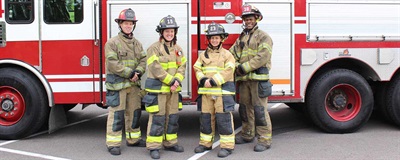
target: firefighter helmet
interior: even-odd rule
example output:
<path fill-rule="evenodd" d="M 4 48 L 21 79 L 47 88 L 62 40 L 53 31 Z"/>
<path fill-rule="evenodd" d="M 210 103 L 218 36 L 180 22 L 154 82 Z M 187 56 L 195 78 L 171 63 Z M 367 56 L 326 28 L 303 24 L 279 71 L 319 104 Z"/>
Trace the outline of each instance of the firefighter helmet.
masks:
<path fill-rule="evenodd" d="M 156 29 L 157 32 L 161 33 L 162 30 L 167 29 L 178 29 L 179 27 L 176 22 L 175 18 L 173 16 L 169 15 L 165 17 L 164 17 L 160 20 L 159 24 Z"/>
<path fill-rule="evenodd" d="M 220 35 L 222 38 L 223 39 L 227 38 L 229 34 L 225 32 L 225 30 L 223 26 L 217 23 L 213 22 L 212 23 L 208 25 L 208 29 L 205 31 L 206 33 L 207 38 L 211 38 L 209 37 L 216 35 Z"/>
<path fill-rule="evenodd" d="M 255 15 L 255 17 L 257 21 L 261 21 L 263 18 L 263 17 L 260 11 L 255 6 L 247 4 L 244 4 L 242 7 L 242 13 L 241 17 L 242 19 L 246 16 L 251 15 Z"/>
<path fill-rule="evenodd" d="M 126 9 L 125 9 L 121 11 L 118 17 L 118 18 L 115 19 L 115 22 L 119 23 L 121 21 L 128 21 L 137 22 L 138 20 L 136 18 L 135 12 L 130 8 Z"/>

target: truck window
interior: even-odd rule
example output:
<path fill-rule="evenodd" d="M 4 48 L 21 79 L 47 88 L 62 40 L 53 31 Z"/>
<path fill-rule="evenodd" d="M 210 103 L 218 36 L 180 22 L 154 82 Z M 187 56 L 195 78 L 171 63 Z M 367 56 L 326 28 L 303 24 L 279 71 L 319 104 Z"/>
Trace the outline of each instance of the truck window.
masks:
<path fill-rule="evenodd" d="M 28 24 L 33 22 L 34 21 L 33 6 L 33 0 L 9 0 L 5 1 L 5 7 L 6 21 L 11 24 Z"/>
<path fill-rule="evenodd" d="M 44 0 L 44 22 L 50 24 L 74 24 L 81 23 L 83 20 L 83 5 L 82 0 Z"/>

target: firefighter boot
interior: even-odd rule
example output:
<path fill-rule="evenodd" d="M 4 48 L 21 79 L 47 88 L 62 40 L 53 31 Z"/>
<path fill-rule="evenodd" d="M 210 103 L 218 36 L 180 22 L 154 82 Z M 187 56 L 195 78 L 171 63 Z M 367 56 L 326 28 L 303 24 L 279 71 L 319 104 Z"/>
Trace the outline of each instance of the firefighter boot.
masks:
<path fill-rule="evenodd" d="M 236 136 L 235 139 L 235 144 L 240 144 L 249 143 L 253 142 L 254 138 L 253 138 L 249 140 L 245 139 L 241 136 Z"/>
<path fill-rule="evenodd" d="M 222 148 L 221 149 L 218 154 L 218 157 L 223 158 L 229 156 L 232 152 L 234 150 L 230 149 Z"/>
<path fill-rule="evenodd" d="M 266 150 L 270 148 L 272 146 L 268 145 L 258 144 L 254 147 L 254 151 L 257 152 L 261 152 Z"/>
<path fill-rule="evenodd" d="M 128 144 L 130 143 L 126 142 L 127 146 L 132 147 L 146 147 L 146 142 L 142 139 L 140 139 L 140 140 L 133 144 Z"/>
<path fill-rule="evenodd" d="M 153 150 L 150 150 L 150 154 L 151 158 L 156 159 L 160 159 L 160 157 L 159 150 L 157 149 Z"/>
<path fill-rule="evenodd" d="M 169 147 L 165 147 L 164 146 L 165 150 L 169 151 L 180 152 L 184 152 L 184 148 L 182 146 L 176 145 L 175 146 Z"/>
<path fill-rule="evenodd" d="M 120 147 L 119 146 L 116 146 L 112 147 L 108 147 L 108 152 L 109 150 L 110 154 L 115 155 L 120 155 L 121 153 Z"/>
<path fill-rule="evenodd" d="M 199 146 L 195 148 L 194 152 L 197 153 L 201 153 L 205 151 L 206 150 L 211 150 L 211 147 L 207 147 L 202 145 L 199 145 Z"/>

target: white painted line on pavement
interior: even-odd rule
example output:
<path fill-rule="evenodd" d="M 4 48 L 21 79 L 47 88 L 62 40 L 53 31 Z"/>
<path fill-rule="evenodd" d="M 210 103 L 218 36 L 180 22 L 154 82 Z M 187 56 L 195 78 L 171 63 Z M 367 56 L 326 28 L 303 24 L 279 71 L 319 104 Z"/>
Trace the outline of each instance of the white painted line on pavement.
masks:
<path fill-rule="evenodd" d="M 11 140 L 9 141 L 5 141 L 7 142 L 0 143 L 0 146 L 6 145 L 12 143 L 16 142 L 17 141 L 19 140 Z"/>
<path fill-rule="evenodd" d="M 43 155 L 40 154 L 27 152 L 4 148 L 0 148 L 0 151 L 2 151 L 19 154 L 26 155 L 30 156 L 43 158 L 55 160 L 67 160 L 69 159 L 60 158 L 51 156 Z M 108 115 L 108 113 L 104 113 L 106 114 L 99 115 L 95 117 L 89 119 L 85 119 L 80 121 L 69 124 L 62 127 L 63 128 L 69 127 L 75 125 L 82 123 L 98 118 Z M 38 136 L 49 132 L 47 131 L 42 131 L 29 136 L 26 138 L 30 138 Z M 11 140 L 9 141 L 5 141 L 7 142 L 0 143 L 0 147 L 1 146 L 13 143 L 18 141 L 20 140 Z M 50 158 L 47 158 L 48 157 Z"/>
<path fill-rule="evenodd" d="M 70 160 L 68 159 L 57 157 L 46 155 L 35 153 L 22 151 L 18 150 L 3 148 L 0 147 L 0 151 L 8 152 L 17 154 L 24 155 L 28 156 L 41 158 L 53 160 Z"/>
<path fill-rule="evenodd" d="M 209 152 L 211 151 L 209 150 L 201 153 L 198 153 L 189 158 L 188 160 L 196 160 L 200 158 Z M 215 142 L 214 142 L 212 146 L 212 149 L 214 149 L 220 145 L 220 141 L 219 140 Z M 242 127 L 240 127 L 235 130 L 235 135 L 239 132 L 241 131 Z"/>
<path fill-rule="evenodd" d="M 278 107 L 283 103 L 277 103 L 271 107 L 273 109 Z"/>

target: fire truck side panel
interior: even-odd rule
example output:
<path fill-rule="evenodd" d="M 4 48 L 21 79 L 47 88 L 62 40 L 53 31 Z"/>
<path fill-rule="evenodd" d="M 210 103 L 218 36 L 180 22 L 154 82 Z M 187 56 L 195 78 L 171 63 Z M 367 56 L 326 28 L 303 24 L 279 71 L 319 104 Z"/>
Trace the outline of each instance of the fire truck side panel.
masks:
<path fill-rule="evenodd" d="M 99 63 L 94 61 L 94 48 L 96 47 L 94 44 L 94 19 L 93 1 L 83 1 L 83 17 L 82 22 L 73 23 L 65 22 L 55 22 L 41 21 L 42 32 L 40 33 L 42 42 L 42 65 L 43 72 L 52 86 L 56 103 L 60 104 L 71 103 L 95 103 L 94 98 L 94 73 L 95 63 Z M 47 12 L 40 12 L 41 14 L 45 14 Z M 41 17 L 45 17 L 45 15 L 41 15 Z M 47 3 L 45 1 L 41 3 Z"/>
<path fill-rule="evenodd" d="M 159 33 L 155 32 L 156 27 L 159 23 L 162 18 L 168 15 L 174 16 L 176 20 L 179 27 L 177 35 L 178 43 L 182 48 L 184 53 L 188 60 L 187 64 L 188 63 L 185 77 L 186 77 L 182 84 L 182 96 L 187 99 L 191 97 L 191 88 L 188 86 L 191 86 L 190 78 L 191 72 L 191 66 L 192 60 L 190 55 L 191 53 L 191 40 L 189 37 L 190 32 L 191 34 L 190 21 L 189 17 L 191 12 L 191 5 L 190 1 L 184 0 L 165 1 L 155 0 L 156 1 L 151 0 L 146 2 L 140 1 L 108 1 L 107 23 L 108 25 L 107 37 L 108 39 L 118 34 L 119 30 L 117 24 L 113 21 L 118 15 L 121 10 L 128 8 L 132 8 L 135 12 L 136 16 L 138 20 L 137 25 L 134 32 L 135 36 L 142 44 L 145 51 L 147 51 L 147 49 L 150 45 L 159 40 Z M 146 73 L 142 78 L 142 82 L 143 86 L 147 75 Z"/>

